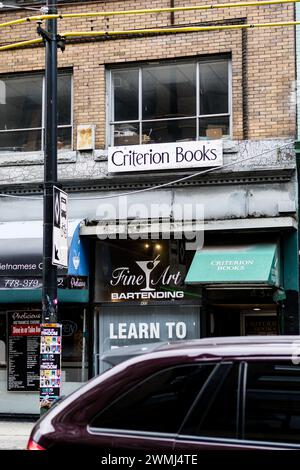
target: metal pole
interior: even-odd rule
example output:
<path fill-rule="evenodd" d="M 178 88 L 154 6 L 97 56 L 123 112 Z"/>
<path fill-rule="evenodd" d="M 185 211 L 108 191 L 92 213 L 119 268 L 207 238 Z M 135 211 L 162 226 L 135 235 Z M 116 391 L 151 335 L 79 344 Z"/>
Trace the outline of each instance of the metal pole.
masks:
<path fill-rule="evenodd" d="M 46 31 L 39 25 L 37 31 L 44 38 L 46 52 L 45 63 L 45 83 L 46 91 L 44 145 L 44 182 L 43 205 L 43 277 L 42 300 L 41 346 L 40 355 L 40 414 L 43 415 L 49 408 L 53 402 L 59 398 L 61 387 L 61 327 L 58 323 L 57 296 L 57 267 L 52 263 L 53 243 L 53 211 L 54 188 L 57 184 L 57 46 L 58 40 L 56 19 L 48 19 L 46 25 Z M 56 13 L 55 0 L 47 0 L 48 13 Z"/>
<path fill-rule="evenodd" d="M 58 321 L 57 314 L 57 267 L 52 264 L 53 211 L 53 186 L 57 184 L 57 18 L 47 20 L 46 27 L 48 38 L 45 42 L 46 53 L 45 66 L 45 83 L 46 91 L 45 124 L 44 143 L 45 147 L 44 156 L 44 186 L 43 209 L 43 278 L 42 301 L 42 323 L 55 323 Z M 47 5 L 49 9 L 49 14 L 58 12 L 55 6 L 56 0 L 47 0 Z"/>

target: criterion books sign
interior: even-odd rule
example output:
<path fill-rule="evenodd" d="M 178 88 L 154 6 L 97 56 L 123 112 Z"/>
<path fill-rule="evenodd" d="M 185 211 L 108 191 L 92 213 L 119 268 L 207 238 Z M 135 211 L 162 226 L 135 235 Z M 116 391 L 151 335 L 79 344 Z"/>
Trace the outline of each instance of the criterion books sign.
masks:
<path fill-rule="evenodd" d="M 202 141 L 180 142 L 172 143 L 154 144 L 112 147 L 108 147 L 108 172 L 113 173 L 178 169 L 182 169 L 221 166 L 223 163 L 222 140 L 204 140 Z"/>

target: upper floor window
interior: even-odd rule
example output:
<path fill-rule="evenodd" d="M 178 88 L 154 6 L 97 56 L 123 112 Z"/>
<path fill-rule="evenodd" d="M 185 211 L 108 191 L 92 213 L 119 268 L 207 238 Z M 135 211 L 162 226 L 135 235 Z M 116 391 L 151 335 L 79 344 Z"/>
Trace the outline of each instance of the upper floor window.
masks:
<path fill-rule="evenodd" d="M 0 76 L 0 151 L 18 151 L 22 152 L 31 151 L 41 151 L 44 147 L 43 131 L 44 127 L 45 89 L 44 76 L 40 74 L 15 75 Z M 57 141 L 58 149 L 67 148 L 71 148 L 72 138 L 72 77 L 70 72 L 60 72 L 58 76 L 58 137 Z"/>
<path fill-rule="evenodd" d="M 205 138 L 219 138 L 230 135 L 230 61 L 217 59 L 207 61 L 174 63 L 163 65 L 147 65 L 135 68 L 112 69 L 109 73 L 110 102 L 109 111 L 109 145 L 115 145 L 158 143 L 194 140 Z"/>

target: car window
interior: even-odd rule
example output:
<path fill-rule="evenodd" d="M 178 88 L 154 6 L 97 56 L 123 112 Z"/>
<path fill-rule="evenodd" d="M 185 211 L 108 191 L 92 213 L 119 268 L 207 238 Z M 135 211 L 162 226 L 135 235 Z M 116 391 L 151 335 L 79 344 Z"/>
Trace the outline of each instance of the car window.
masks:
<path fill-rule="evenodd" d="M 237 431 L 238 384 L 239 364 L 225 364 L 220 366 L 214 375 L 211 379 L 209 384 L 191 411 L 189 416 L 180 433 L 181 435 L 204 436 L 220 437 L 235 438 Z"/>
<path fill-rule="evenodd" d="M 245 403 L 245 422 L 244 437 L 247 439 L 293 443 L 300 443 L 300 367 L 292 364 L 256 363 L 249 363 L 247 375 Z"/>
<path fill-rule="evenodd" d="M 201 365 L 187 365 L 170 368 L 164 370 L 151 376 L 133 388 L 118 399 L 98 415 L 91 423 L 91 427 L 96 428 L 105 428 L 129 430 L 136 430 L 153 432 L 176 433 L 185 416 L 205 382 L 214 368 L 215 364 L 205 364 Z"/>

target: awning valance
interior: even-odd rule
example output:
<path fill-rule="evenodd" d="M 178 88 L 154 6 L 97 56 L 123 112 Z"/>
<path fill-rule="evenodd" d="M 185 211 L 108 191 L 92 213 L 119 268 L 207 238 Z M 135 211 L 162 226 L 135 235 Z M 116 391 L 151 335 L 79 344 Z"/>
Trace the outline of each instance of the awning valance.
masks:
<path fill-rule="evenodd" d="M 206 247 L 196 252 L 185 280 L 185 284 L 258 284 L 275 286 L 279 286 L 280 281 L 279 277 L 279 262 L 278 245 L 275 243 L 259 243 L 251 245 L 240 245 L 220 246 Z"/>

